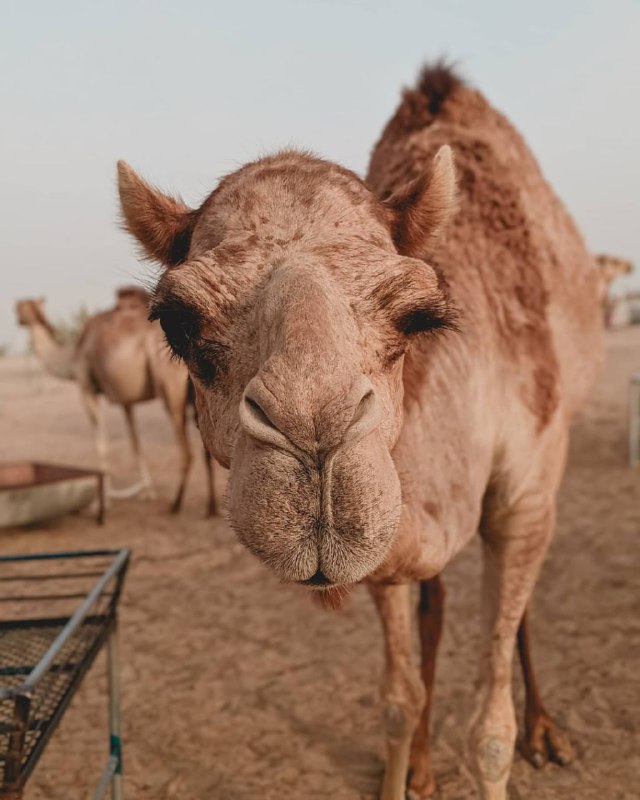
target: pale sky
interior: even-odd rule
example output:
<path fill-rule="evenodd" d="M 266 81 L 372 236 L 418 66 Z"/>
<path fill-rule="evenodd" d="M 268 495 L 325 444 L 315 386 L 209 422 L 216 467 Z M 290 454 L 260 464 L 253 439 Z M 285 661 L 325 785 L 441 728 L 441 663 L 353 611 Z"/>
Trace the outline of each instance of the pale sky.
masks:
<path fill-rule="evenodd" d="M 640 0 L 538 0 L 534 3 L 487 0 L 368 0 L 238 0 L 191 2 L 3 0 L 0 5 L 0 239 L 2 246 L 0 305 L 0 343 L 19 351 L 26 342 L 14 322 L 13 303 L 17 297 L 44 296 L 54 322 L 86 303 L 93 310 L 111 305 L 114 287 L 150 276 L 153 267 L 137 262 L 132 244 L 116 225 L 115 161 L 123 157 L 153 182 L 197 205 L 223 174 L 268 151 L 291 144 L 309 148 L 363 174 L 372 145 L 397 103 L 401 86 L 412 83 L 422 61 L 444 54 L 459 61 L 463 74 L 521 129 L 554 187 L 574 215 L 592 249 L 632 258 L 640 272 Z"/>

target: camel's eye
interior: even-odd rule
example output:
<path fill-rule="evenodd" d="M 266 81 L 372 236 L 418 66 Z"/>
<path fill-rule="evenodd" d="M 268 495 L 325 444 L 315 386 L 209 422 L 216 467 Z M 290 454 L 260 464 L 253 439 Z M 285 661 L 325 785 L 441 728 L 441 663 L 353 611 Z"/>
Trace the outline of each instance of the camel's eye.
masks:
<path fill-rule="evenodd" d="M 188 363 L 190 369 L 196 377 L 200 379 L 203 383 L 209 384 L 213 383 L 228 366 L 228 348 L 219 342 L 208 340 L 198 342 L 193 346 Z"/>
<path fill-rule="evenodd" d="M 218 378 L 221 372 L 227 368 L 229 360 L 227 346 L 216 340 L 205 337 L 200 319 L 193 310 L 183 305 L 165 303 L 152 309 L 149 319 L 159 321 L 173 356 L 184 361 L 192 375 L 204 383 L 211 384 Z"/>
<path fill-rule="evenodd" d="M 193 313 L 182 307 L 160 306 L 152 309 L 149 319 L 159 321 L 173 355 L 178 358 L 186 360 L 199 334 L 199 324 Z"/>
<path fill-rule="evenodd" d="M 426 305 L 425 306 L 410 309 L 399 315 L 395 320 L 395 327 L 402 334 L 410 337 L 417 334 L 433 332 L 439 330 L 456 329 L 456 320 L 451 310 L 442 304 Z"/>

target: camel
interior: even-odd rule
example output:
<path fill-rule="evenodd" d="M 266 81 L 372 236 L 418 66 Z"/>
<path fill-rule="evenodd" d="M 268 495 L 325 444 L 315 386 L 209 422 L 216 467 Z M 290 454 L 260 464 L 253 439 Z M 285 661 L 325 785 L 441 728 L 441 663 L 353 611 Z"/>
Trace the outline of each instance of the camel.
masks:
<path fill-rule="evenodd" d="M 60 343 L 55 330 L 47 318 L 44 311 L 44 298 L 18 300 L 15 307 L 18 324 L 29 328 L 31 343 L 33 351 L 49 373 L 60 379 L 75 380 L 73 364 L 74 360 L 75 346 L 73 342 Z"/>
<path fill-rule="evenodd" d="M 368 584 L 383 624 L 386 659 L 382 698 L 387 757 L 382 800 L 430 797 L 434 791 L 428 737 L 436 654 L 445 598 L 440 572 L 473 537 L 481 537 L 484 565 L 479 689 L 470 735 L 470 760 L 484 800 L 505 800 L 516 734 L 510 666 L 517 642 L 526 681 L 525 748 L 533 763 L 571 761 L 573 747 L 543 706 L 531 664 L 527 609 L 554 528 L 556 497 L 565 464 L 569 422 L 586 396 L 600 365 L 602 341 L 598 270 L 570 216 L 550 188 L 521 136 L 489 102 L 447 67 L 425 68 L 415 88 L 407 91 L 373 151 L 367 181 L 336 164 L 290 149 L 249 163 L 223 179 L 197 210 L 149 185 L 124 162 L 118 165 L 121 205 L 127 227 L 148 255 L 165 265 L 150 306 L 174 353 L 189 366 L 205 446 L 229 469 L 228 514 L 239 540 L 283 581 L 309 587 L 325 605 L 338 605 L 355 584 Z M 413 663 L 411 585 L 419 584 L 418 625 L 422 650 L 421 672 Z"/>
<path fill-rule="evenodd" d="M 613 319 L 616 313 L 616 307 L 620 300 L 609 295 L 609 289 L 613 281 L 619 277 L 630 274 L 633 270 L 633 266 L 632 262 L 626 259 L 603 254 L 600 254 L 594 257 L 600 270 L 602 280 L 601 285 L 602 307 L 603 305 L 605 327 L 609 328 L 613 326 Z"/>
<path fill-rule="evenodd" d="M 54 328 L 45 316 L 43 299 L 17 301 L 16 310 L 19 324 L 29 327 L 33 348 L 47 370 L 57 377 L 76 380 L 95 435 L 96 448 L 101 469 L 108 473 L 107 438 L 101 395 L 122 407 L 140 478 L 139 483 L 125 490 L 108 490 L 111 497 L 123 497 L 141 493 L 151 497 L 155 495 L 148 467 L 143 457 L 134 412 L 135 404 L 158 397 L 162 399 L 174 429 L 181 456 L 181 476 L 178 490 L 171 506 L 171 511 L 176 514 L 181 508 L 192 457 L 186 426 L 186 411 L 191 391 L 186 367 L 170 358 L 159 323 L 148 323 L 148 294 L 140 287 L 123 287 L 117 291 L 115 308 L 94 315 L 87 320 L 77 342 L 59 345 Z M 211 458 L 206 457 L 209 491 L 208 514 L 216 514 Z"/>
<path fill-rule="evenodd" d="M 633 265 L 630 260 L 618 257 L 614 257 L 606 254 L 599 254 L 595 256 L 596 262 L 601 271 L 604 282 L 605 293 L 609 286 L 616 278 L 629 274 L 633 271 Z"/>

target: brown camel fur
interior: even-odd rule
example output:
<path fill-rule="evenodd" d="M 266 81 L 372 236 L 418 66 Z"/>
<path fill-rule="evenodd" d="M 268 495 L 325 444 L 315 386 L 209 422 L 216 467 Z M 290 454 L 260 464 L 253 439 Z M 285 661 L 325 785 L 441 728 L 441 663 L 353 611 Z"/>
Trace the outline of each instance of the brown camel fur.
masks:
<path fill-rule="evenodd" d="M 582 403 L 598 367 L 601 339 L 597 270 L 575 226 L 545 180 L 521 137 L 486 100 L 441 66 L 424 72 L 417 88 L 407 92 L 374 151 L 367 185 L 348 170 L 304 153 L 285 151 L 248 165 L 227 177 L 196 211 L 150 187 L 121 161 L 119 187 L 125 222 L 149 255 L 166 265 L 151 305 L 175 354 L 184 359 L 192 376 L 204 442 L 229 471 L 229 517 L 241 541 L 282 578 L 333 596 L 362 581 L 369 584 L 384 625 L 387 661 L 383 697 L 388 754 L 382 800 L 402 800 L 411 766 L 411 796 L 426 797 L 433 791 L 426 742 L 425 682 L 430 693 L 443 602 L 427 583 L 479 532 L 484 550 L 483 637 L 477 707 L 471 731 L 471 760 L 483 798 L 503 800 L 517 733 L 511 691 L 511 665 L 516 638 L 554 527 L 556 495 L 564 467 L 569 420 Z M 421 638 L 425 648 L 422 681 L 413 664 L 410 583 L 422 583 Z M 568 758 L 570 746 L 549 720 L 548 730 L 532 712 L 541 757 Z"/>
<path fill-rule="evenodd" d="M 108 471 L 106 430 L 101 396 L 122 407 L 141 482 L 126 490 L 110 490 L 110 496 L 128 496 L 141 491 L 152 497 L 154 493 L 149 471 L 143 457 L 134 412 L 135 404 L 158 397 L 162 399 L 175 432 L 181 455 L 181 480 L 171 510 L 176 513 L 181 507 L 192 457 L 186 426 L 186 410 L 189 399 L 188 375 L 185 366 L 170 358 L 159 323 L 148 323 L 148 295 L 139 287 L 124 287 L 117 291 L 115 307 L 92 316 L 87 320 L 77 342 L 63 345 L 58 343 L 55 330 L 44 314 L 43 300 L 23 300 L 16 303 L 18 323 L 29 327 L 33 348 L 47 370 L 54 376 L 77 380 L 93 428 L 101 469 Z M 209 480 L 209 514 L 215 513 L 212 465 L 207 457 Z"/>

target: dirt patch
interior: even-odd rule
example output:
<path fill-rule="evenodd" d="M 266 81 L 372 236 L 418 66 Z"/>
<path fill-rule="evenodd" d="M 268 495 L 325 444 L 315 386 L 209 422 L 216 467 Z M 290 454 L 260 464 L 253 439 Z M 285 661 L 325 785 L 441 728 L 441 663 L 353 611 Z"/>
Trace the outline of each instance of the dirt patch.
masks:
<path fill-rule="evenodd" d="M 0 532 L 0 551 L 15 552 L 127 545 L 135 553 L 121 609 L 124 746 L 127 797 L 143 800 L 374 800 L 383 769 L 383 748 L 377 701 L 383 651 L 378 622 L 366 591 L 356 591 L 347 611 L 335 614 L 316 608 L 302 590 L 282 586 L 237 543 L 224 522 L 203 519 L 206 500 L 204 469 L 200 461 L 189 486 L 185 511 L 177 519 L 165 513 L 178 476 L 178 455 L 160 404 L 152 403 L 140 410 L 143 440 L 162 501 L 125 501 L 114 505 L 102 530 L 86 514 L 33 530 Z M 607 366 L 591 403 L 575 427 L 569 467 L 560 500 L 560 526 L 536 593 L 532 619 L 534 652 L 540 683 L 549 708 L 566 726 L 580 754 L 574 766 L 536 771 L 516 755 L 510 795 L 519 800 L 613 800 L 637 797 L 640 771 L 640 474 L 626 468 L 627 390 L 629 376 L 640 369 L 640 329 L 609 333 Z M 433 759 L 442 799 L 457 800 L 476 797 L 462 754 L 474 690 L 479 623 L 479 558 L 474 544 L 446 571 L 447 597 L 446 623 L 439 661 L 433 727 Z M 0 359 L 0 438 L 2 459 L 41 459 L 88 466 L 95 464 L 91 436 L 75 385 L 47 377 L 29 359 Z M 105 665 L 102 657 L 89 675 L 29 783 L 24 800 L 63 800 L 86 796 L 96 782 L 106 751 Z M 116 408 L 109 411 L 113 462 L 125 481 L 133 477 L 122 423 Z M 518 675 L 515 698 L 521 715 L 522 691 Z"/>

